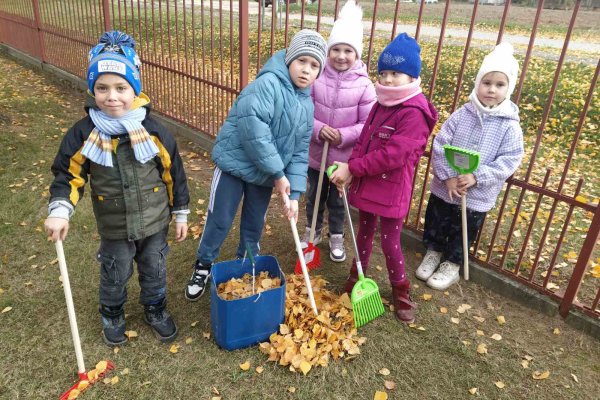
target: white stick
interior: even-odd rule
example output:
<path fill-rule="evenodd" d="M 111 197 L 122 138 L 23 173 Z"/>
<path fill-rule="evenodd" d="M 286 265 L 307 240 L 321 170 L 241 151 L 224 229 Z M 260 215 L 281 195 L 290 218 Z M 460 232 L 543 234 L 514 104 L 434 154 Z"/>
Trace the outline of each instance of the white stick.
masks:
<path fill-rule="evenodd" d="M 58 240 L 55 244 L 64 291 L 72 337 L 74 345 L 79 373 L 85 373 L 85 368 L 78 329 L 72 296 L 70 283 L 64 253 L 62 241 Z"/>
<path fill-rule="evenodd" d="M 299 236 L 297 230 L 295 218 L 291 218 L 290 223 L 295 243 L 296 250 L 298 255 L 302 270 L 310 302 L 314 312 L 316 316 L 319 316 L 318 312 L 314 298 L 313 294 L 312 287 L 309 276 L 308 271 L 301 246 Z"/>
<path fill-rule="evenodd" d="M 463 276 L 465 281 L 469 281 L 469 251 L 468 247 L 467 226 L 467 214 L 466 195 L 462 195 L 461 200 L 462 227 L 463 254 Z"/>
<path fill-rule="evenodd" d="M 320 169 L 314 207 L 313 212 L 309 241 L 312 245 L 316 232 L 316 225 L 321 194 L 322 188 L 323 179 L 328 152 L 329 142 L 325 140 L 325 143 L 321 160 Z"/>

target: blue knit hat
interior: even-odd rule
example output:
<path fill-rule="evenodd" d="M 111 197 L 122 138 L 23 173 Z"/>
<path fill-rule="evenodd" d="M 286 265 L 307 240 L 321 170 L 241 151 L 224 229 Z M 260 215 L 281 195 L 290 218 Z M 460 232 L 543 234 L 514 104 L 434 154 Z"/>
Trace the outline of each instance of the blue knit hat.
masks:
<path fill-rule="evenodd" d="M 139 69 L 141 62 L 135 51 L 135 42 L 133 38 L 123 32 L 117 31 L 110 31 L 103 34 L 100 39 L 98 44 L 90 50 L 88 56 L 89 64 L 86 76 L 89 90 L 94 94 L 94 84 L 100 75 L 106 73 L 112 73 L 123 76 L 132 87 L 137 97 L 140 94 L 142 87 Z"/>
<path fill-rule="evenodd" d="M 378 61 L 378 73 L 385 70 L 389 70 L 404 73 L 414 78 L 420 77 L 421 67 L 420 48 L 415 39 L 409 36 L 405 33 L 401 33 L 389 44 L 386 47 L 381 54 Z"/>

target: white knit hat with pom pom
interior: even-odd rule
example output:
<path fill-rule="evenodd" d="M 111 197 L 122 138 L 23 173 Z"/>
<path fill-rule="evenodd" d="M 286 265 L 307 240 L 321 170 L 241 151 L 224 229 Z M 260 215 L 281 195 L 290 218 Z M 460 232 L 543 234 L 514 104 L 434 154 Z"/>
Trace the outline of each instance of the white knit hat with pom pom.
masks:
<path fill-rule="evenodd" d="M 502 72 L 508 77 L 508 87 L 507 98 L 509 98 L 513 92 L 518 78 L 519 65 L 513 54 L 514 54 L 514 48 L 509 42 L 503 42 L 498 44 L 492 52 L 485 56 L 476 78 L 474 90 L 476 92 L 482 79 L 487 73 L 494 72 Z"/>
<path fill-rule="evenodd" d="M 339 14 L 338 18 L 335 22 L 329 37 L 327 45 L 329 49 L 338 44 L 348 44 L 356 51 L 358 60 L 361 56 L 363 47 L 363 27 L 362 18 L 363 14 L 362 9 L 356 2 L 355 0 L 348 0 L 342 8 Z"/>

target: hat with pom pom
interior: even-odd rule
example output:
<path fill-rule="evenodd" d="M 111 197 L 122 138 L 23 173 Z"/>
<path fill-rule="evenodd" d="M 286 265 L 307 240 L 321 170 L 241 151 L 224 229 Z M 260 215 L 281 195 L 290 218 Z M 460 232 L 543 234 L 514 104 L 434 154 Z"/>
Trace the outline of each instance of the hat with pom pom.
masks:
<path fill-rule="evenodd" d="M 142 87 L 139 69 L 141 62 L 135 51 L 135 40 L 125 33 L 118 31 L 110 31 L 103 34 L 99 40 L 99 43 L 91 49 L 88 55 L 89 64 L 86 76 L 89 91 L 93 94 L 95 83 L 99 76 L 106 73 L 111 73 L 119 75 L 126 79 L 133 89 L 136 95 L 140 94 Z"/>
<path fill-rule="evenodd" d="M 328 39 L 327 47 L 329 49 L 338 44 L 346 44 L 352 47 L 357 54 L 357 58 L 360 60 L 363 48 L 363 27 L 362 18 L 363 14 L 362 9 L 356 2 L 355 0 L 348 0 L 342 8 L 337 19 L 334 24 Z"/>
<path fill-rule="evenodd" d="M 513 55 L 514 49 L 510 43 L 506 42 L 502 42 L 496 46 L 494 50 L 485 56 L 477 75 L 474 90 L 477 91 L 482 79 L 487 73 L 494 72 L 502 72 L 508 77 L 508 86 L 507 99 L 513 93 L 518 76 L 519 68 L 519 64 Z"/>

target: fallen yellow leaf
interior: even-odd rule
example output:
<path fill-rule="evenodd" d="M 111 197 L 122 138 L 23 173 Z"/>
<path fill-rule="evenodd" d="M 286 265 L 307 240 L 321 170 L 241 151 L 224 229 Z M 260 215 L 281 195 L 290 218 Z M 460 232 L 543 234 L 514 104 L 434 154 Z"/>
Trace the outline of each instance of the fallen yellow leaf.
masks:
<path fill-rule="evenodd" d="M 121 371 L 121 375 L 125 375 L 129 374 L 129 370 L 130 372 L 129 368 L 125 368 Z"/>
<path fill-rule="evenodd" d="M 459 318 L 452 317 L 451 320 L 451 322 L 455 324 L 459 324 L 460 320 Z"/>
<path fill-rule="evenodd" d="M 502 339 L 502 336 L 498 334 L 494 334 L 490 337 L 493 339 L 499 341 Z"/>
<path fill-rule="evenodd" d="M 2 313 L 6 313 L 12 310 L 12 307 L 8 306 L 9 307 L 5 307 L 1 312 Z"/>
<path fill-rule="evenodd" d="M 186 338 L 185 342 L 186 344 L 190 344 L 194 341 L 193 340 L 191 337 L 187 337 L 189 338 Z"/>
<path fill-rule="evenodd" d="M 379 370 L 379 373 L 384 376 L 386 376 L 390 375 L 390 373 L 389 369 L 385 368 L 383 368 Z"/>
<path fill-rule="evenodd" d="M 250 361 L 247 361 L 242 364 L 239 364 L 239 367 L 244 371 L 248 371 L 250 367 Z"/>
<path fill-rule="evenodd" d="M 203 332 L 203 337 L 206 339 L 210 339 L 211 335 L 211 332 Z"/>
<path fill-rule="evenodd" d="M 257 366 L 255 370 L 258 374 L 260 374 L 264 371 L 264 367 L 260 366 Z"/>
<path fill-rule="evenodd" d="M 77 398 L 79 396 L 80 392 L 78 389 L 73 389 L 69 394 L 67 399 L 69 400 L 73 400 Z"/>
<path fill-rule="evenodd" d="M 376 391 L 373 400 L 387 400 L 388 398 L 388 396 L 386 392 L 380 391 Z"/>
<path fill-rule="evenodd" d="M 501 325 L 505 324 L 506 322 L 505 317 L 502 315 L 501 315 L 497 317 L 497 322 Z"/>
<path fill-rule="evenodd" d="M 571 376 L 575 382 L 579 383 L 579 382 L 578 378 L 575 374 L 571 373 Z"/>
<path fill-rule="evenodd" d="M 522 360 L 521 362 L 521 366 L 525 369 L 529 368 L 529 361 L 527 360 Z"/>
<path fill-rule="evenodd" d="M 476 387 L 472 387 L 474 388 L 469 389 L 469 393 L 472 395 L 474 395 L 478 392 L 478 388 Z"/>
<path fill-rule="evenodd" d="M 293 393 L 295 393 L 296 389 L 295 387 L 288 387 L 288 392 Z"/>
<path fill-rule="evenodd" d="M 303 373 L 305 375 L 310 371 L 312 367 L 310 363 L 304 360 L 300 363 L 300 369 Z"/>
<path fill-rule="evenodd" d="M 553 334 L 558 335 L 562 334 L 561 333 L 560 329 L 558 328 L 554 328 L 553 333 Z"/>
<path fill-rule="evenodd" d="M 480 343 L 477 347 L 477 352 L 480 354 L 488 354 L 488 352 L 486 344 L 482 343 Z"/>
<path fill-rule="evenodd" d="M 549 372 L 548 370 L 543 372 L 535 371 L 533 372 L 532 376 L 534 380 L 542 380 L 547 379 L 550 375 L 550 370 Z"/>
<path fill-rule="evenodd" d="M 440 311 L 442 314 L 446 314 L 448 311 L 449 310 L 445 307 L 441 307 L 440 310 Z"/>
<path fill-rule="evenodd" d="M 497 381 L 496 383 L 495 381 L 495 386 L 496 386 L 501 389 L 503 389 L 505 387 L 505 383 L 501 381 Z"/>
<path fill-rule="evenodd" d="M 477 330 L 476 333 L 478 336 L 483 336 L 485 335 L 484 331 L 480 330 Z"/>
<path fill-rule="evenodd" d="M 128 338 L 129 339 L 137 338 L 138 337 L 138 333 L 136 331 L 132 330 L 128 331 L 126 331 L 125 334 Z"/>
<path fill-rule="evenodd" d="M 432 299 L 432 295 L 430 294 L 423 294 L 422 297 L 425 301 L 428 301 Z"/>
<path fill-rule="evenodd" d="M 191 323 L 191 327 L 195 327 L 199 322 L 200 321 L 195 321 Z"/>
<path fill-rule="evenodd" d="M 174 354 L 178 352 L 179 346 L 180 345 L 174 344 L 170 347 L 169 351 Z"/>
<path fill-rule="evenodd" d="M 119 381 L 119 377 L 117 376 L 113 376 L 110 380 L 111 385 L 114 385 L 118 383 Z"/>

